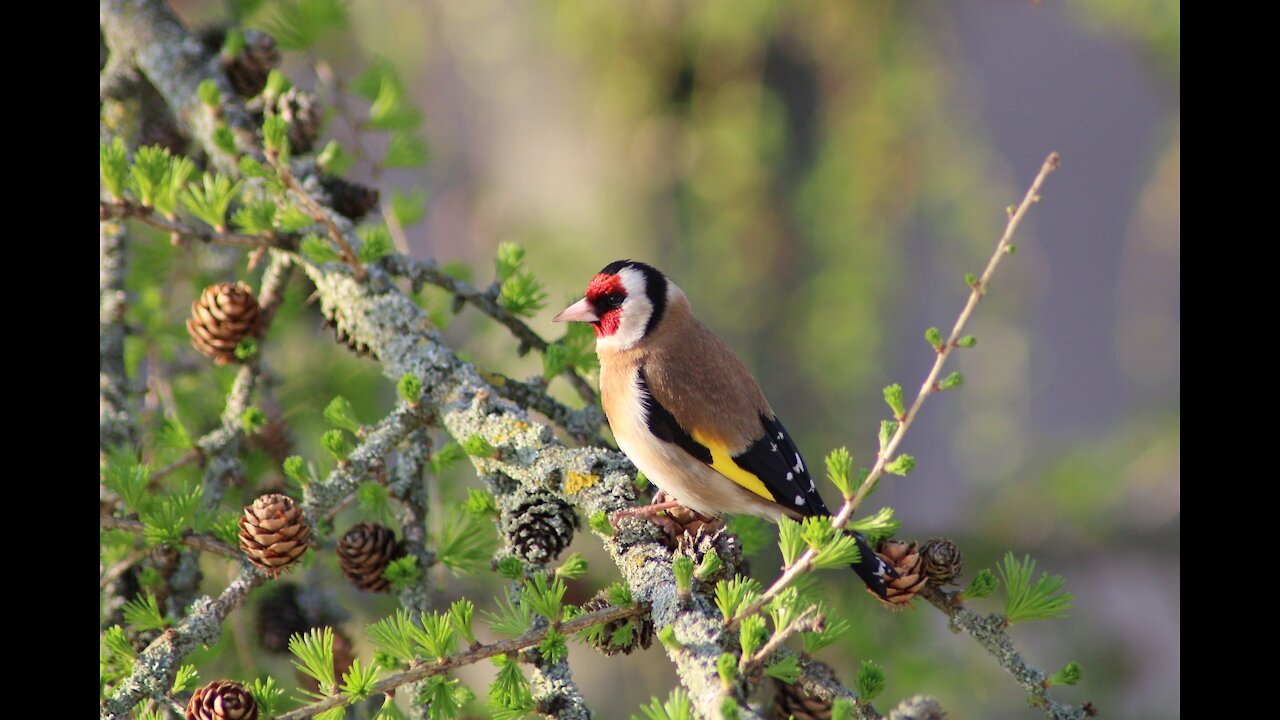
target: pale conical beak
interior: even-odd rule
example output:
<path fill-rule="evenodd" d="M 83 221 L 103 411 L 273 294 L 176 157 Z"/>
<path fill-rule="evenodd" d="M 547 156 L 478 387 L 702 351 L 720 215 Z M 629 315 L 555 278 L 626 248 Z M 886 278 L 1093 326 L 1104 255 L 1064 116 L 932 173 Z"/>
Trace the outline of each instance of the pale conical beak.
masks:
<path fill-rule="evenodd" d="M 595 322 L 599 320 L 593 308 L 585 297 L 559 313 L 553 320 L 555 322 Z"/>

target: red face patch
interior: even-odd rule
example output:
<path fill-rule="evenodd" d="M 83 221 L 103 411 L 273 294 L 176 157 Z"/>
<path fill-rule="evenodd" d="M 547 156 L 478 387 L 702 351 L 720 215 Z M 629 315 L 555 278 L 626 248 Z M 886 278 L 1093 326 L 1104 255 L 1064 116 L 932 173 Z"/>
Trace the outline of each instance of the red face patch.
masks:
<path fill-rule="evenodd" d="M 600 273 L 596 275 L 590 282 L 586 291 L 586 299 L 593 305 L 600 319 L 592 324 L 597 337 L 605 337 L 610 336 L 616 332 L 620 324 L 622 309 L 618 307 L 610 307 L 607 299 L 610 295 L 619 294 L 625 297 L 626 291 L 619 276 L 615 274 L 609 275 Z"/>

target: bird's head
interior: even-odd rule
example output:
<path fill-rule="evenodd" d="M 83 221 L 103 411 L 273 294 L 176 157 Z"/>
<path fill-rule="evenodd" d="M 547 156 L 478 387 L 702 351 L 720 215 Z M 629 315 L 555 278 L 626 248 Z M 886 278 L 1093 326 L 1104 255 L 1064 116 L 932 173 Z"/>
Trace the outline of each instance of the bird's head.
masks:
<path fill-rule="evenodd" d="M 597 347 L 618 350 L 629 348 L 650 333 L 660 321 L 667 307 L 670 294 L 678 291 L 660 271 L 644 263 L 620 259 L 606 266 L 589 281 L 584 298 L 565 309 L 553 319 L 557 322 L 574 321 L 592 323 L 597 337 Z"/>

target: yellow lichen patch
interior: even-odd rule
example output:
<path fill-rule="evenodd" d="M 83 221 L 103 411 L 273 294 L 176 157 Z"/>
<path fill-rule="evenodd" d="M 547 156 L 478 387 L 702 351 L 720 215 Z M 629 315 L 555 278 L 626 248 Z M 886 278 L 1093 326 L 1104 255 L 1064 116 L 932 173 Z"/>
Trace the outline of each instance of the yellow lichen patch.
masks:
<path fill-rule="evenodd" d="M 506 377 L 500 374 L 479 368 L 476 370 L 483 380 L 494 387 L 503 387 L 506 383 Z"/>
<path fill-rule="evenodd" d="M 570 471 L 564 485 L 564 492 L 571 495 L 585 488 L 590 487 L 597 483 L 601 480 L 601 476 L 593 474 Z"/>

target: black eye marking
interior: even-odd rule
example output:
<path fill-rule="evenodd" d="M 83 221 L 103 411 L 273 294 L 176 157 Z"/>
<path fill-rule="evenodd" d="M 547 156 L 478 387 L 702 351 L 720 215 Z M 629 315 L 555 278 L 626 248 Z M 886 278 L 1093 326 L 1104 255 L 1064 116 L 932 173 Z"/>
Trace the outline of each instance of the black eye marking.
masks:
<path fill-rule="evenodd" d="M 617 308 L 621 306 L 625 300 L 626 296 L 620 293 L 610 293 L 605 299 L 606 303 L 613 308 Z"/>

